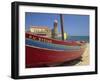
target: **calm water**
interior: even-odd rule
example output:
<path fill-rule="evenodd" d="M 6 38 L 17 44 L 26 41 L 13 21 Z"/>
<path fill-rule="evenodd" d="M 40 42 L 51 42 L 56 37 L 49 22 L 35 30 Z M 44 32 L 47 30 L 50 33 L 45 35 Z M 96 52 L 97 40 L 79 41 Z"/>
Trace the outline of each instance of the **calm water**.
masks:
<path fill-rule="evenodd" d="M 67 40 L 76 41 L 82 41 L 83 40 L 89 42 L 89 36 L 69 36 Z"/>

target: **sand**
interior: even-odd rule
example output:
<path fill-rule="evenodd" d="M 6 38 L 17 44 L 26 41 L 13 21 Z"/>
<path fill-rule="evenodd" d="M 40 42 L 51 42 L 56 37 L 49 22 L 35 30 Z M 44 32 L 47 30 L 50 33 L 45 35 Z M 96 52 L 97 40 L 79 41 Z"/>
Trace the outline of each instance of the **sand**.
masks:
<path fill-rule="evenodd" d="M 86 46 L 85 52 L 83 53 L 81 61 L 74 65 L 88 65 L 89 63 L 89 43 L 87 43 Z"/>

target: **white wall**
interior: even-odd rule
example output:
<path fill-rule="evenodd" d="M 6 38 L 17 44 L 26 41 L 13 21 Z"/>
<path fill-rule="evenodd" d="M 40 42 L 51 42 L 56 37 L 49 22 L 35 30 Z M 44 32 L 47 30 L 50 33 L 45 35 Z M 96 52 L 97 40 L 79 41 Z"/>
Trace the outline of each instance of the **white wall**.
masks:
<path fill-rule="evenodd" d="M 10 78 L 10 70 L 11 66 L 10 68 L 11 62 L 10 64 L 11 60 L 11 41 L 10 43 L 11 39 L 11 2 L 15 0 L 1 0 L 0 3 L 0 81 L 10 81 L 14 80 Z M 26 79 L 26 81 L 36 81 L 34 80 L 41 81 L 48 81 L 46 80 L 50 81 L 54 80 L 55 81 L 99 81 L 100 79 L 100 74 L 96 75 L 90 75 L 74 76 L 58 77 L 48 78 L 32 79 Z M 48 3 L 67 4 L 82 5 L 98 6 L 99 7 L 98 11 L 99 9 L 99 15 L 100 13 L 100 0 L 43 0 L 45 1 L 41 0 L 20 0 L 23 1 L 38 2 L 44 3 Z M 100 20 L 100 15 L 97 17 L 99 18 L 98 23 Z M 99 24 L 98 28 L 100 26 L 100 22 Z M 99 61 L 100 63 L 100 59 L 99 57 Z M 100 65 L 99 63 L 99 67 L 100 69 Z M 100 42 L 100 37 L 99 40 Z M 100 32 L 99 33 L 100 35 Z M 100 58 L 100 55 L 99 56 Z"/>

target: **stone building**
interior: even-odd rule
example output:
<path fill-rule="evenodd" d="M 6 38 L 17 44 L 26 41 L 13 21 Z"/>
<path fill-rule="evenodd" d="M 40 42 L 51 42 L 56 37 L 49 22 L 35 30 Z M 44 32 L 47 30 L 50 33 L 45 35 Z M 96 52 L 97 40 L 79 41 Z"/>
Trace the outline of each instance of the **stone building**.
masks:
<path fill-rule="evenodd" d="M 52 37 L 51 34 L 52 33 L 50 28 L 46 26 L 31 26 L 30 28 L 30 32 L 35 33 L 33 34 L 44 36 L 48 37 Z"/>
<path fill-rule="evenodd" d="M 56 19 L 54 22 L 54 26 L 52 30 L 48 27 L 46 26 L 31 26 L 29 30 L 32 34 L 33 33 L 37 35 L 45 36 L 46 37 L 50 37 L 51 39 L 51 37 L 56 39 L 58 34 L 58 23 Z"/>

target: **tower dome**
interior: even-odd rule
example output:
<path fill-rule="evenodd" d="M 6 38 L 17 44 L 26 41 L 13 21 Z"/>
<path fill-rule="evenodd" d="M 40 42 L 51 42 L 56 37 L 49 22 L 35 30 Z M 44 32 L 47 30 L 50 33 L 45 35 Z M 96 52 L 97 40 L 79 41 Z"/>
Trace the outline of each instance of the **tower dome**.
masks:
<path fill-rule="evenodd" d="M 58 21 L 56 20 L 54 20 L 54 23 L 58 23 Z"/>

